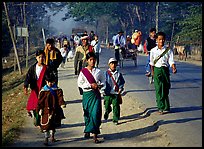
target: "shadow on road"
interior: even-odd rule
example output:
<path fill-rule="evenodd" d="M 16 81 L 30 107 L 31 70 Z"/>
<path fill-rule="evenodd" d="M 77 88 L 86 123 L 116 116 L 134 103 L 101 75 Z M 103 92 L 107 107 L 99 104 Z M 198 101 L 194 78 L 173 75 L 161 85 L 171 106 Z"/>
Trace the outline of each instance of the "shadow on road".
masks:
<path fill-rule="evenodd" d="M 115 140 L 127 138 L 136 137 L 144 134 L 153 132 L 157 131 L 160 126 L 165 124 L 176 123 L 183 123 L 191 121 L 200 120 L 202 120 L 202 117 L 197 117 L 199 118 L 188 118 L 172 120 L 160 120 L 154 123 L 153 125 L 142 128 L 137 129 L 128 131 L 121 132 L 117 133 L 109 134 L 104 134 L 104 139 L 109 140 Z"/>

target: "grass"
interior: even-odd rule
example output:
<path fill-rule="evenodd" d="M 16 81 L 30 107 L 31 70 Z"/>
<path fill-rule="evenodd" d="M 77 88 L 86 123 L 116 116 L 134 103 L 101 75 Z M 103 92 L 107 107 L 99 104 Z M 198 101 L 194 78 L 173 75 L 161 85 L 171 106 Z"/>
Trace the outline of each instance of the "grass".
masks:
<path fill-rule="evenodd" d="M 2 77 L 2 146 L 7 146 L 11 144 L 18 135 L 20 128 L 24 124 L 25 120 L 26 112 L 26 105 L 28 96 L 25 96 L 23 90 L 23 84 L 25 77 L 25 75 L 28 69 L 24 68 L 23 70 L 22 68 L 23 75 L 20 75 L 18 71 L 12 72 L 9 74 Z"/>

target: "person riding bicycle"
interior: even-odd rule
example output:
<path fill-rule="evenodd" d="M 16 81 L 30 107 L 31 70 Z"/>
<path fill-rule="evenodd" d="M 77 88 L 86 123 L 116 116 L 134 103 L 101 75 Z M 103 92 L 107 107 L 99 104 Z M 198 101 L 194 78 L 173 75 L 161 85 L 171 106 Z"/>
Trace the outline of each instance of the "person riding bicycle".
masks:
<path fill-rule="evenodd" d="M 121 31 L 119 31 L 117 35 L 115 37 L 113 43 L 115 51 L 115 57 L 117 61 L 120 61 L 120 53 L 119 53 L 121 49 L 121 54 L 122 52 L 123 57 L 125 57 L 125 50 L 126 40 L 123 34 L 124 33 L 121 29 Z"/>

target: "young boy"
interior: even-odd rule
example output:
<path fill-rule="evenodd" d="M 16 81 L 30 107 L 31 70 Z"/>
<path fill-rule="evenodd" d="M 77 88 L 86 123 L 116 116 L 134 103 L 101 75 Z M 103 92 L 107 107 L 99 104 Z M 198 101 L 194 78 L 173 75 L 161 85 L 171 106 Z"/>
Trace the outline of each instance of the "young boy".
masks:
<path fill-rule="evenodd" d="M 26 108 L 28 113 L 28 116 L 32 117 L 33 116 L 34 116 L 34 124 L 35 126 L 39 126 L 39 117 L 37 113 L 36 114 L 36 109 L 38 101 L 38 96 L 39 92 L 44 85 L 46 84 L 44 76 L 45 72 L 46 74 L 47 69 L 46 65 L 43 63 L 45 56 L 45 54 L 43 50 L 37 50 L 36 53 L 36 58 L 37 62 L 29 68 L 28 73 L 27 71 L 26 77 L 24 83 L 24 91 L 25 95 L 28 95 L 28 88 L 30 84 L 31 91 L 30 95 L 28 99 Z M 33 115 L 32 115 L 31 111 L 33 111 Z"/>
<path fill-rule="evenodd" d="M 110 58 L 108 63 L 109 67 L 109 68 L 105 73 L 105 80 L 106 80 L 104 92 L 104 100 L 105 110 L 104 119 L 107 120 L 108 118 L 109 113 L 112 111 L 111 105 L 112 103 L 113 111 L 113 123 L 117 125 L 120 117 L 120 107 L 119 98 L 121 93 L 124 89 L 125 80 L 124 79 L 122 74 L 117 70 L 116 69 L 118 61 L 114 58 Z"/>
<path fill-rule="evenodd" d="M 146 53 L 147 57 L 147 61 L 145 67 L 145 71 L 146 71 L 145 75 L 148 77 L 152 76 L 151 75 L 151 69 L 149 64 L 150 60 L 150 53 L 151 49 L 155 47 L 156 45 L 156 40 L 155 36 L 156 34 L 156 30 L 155 28 L 151 28 L 149 34 L 149 36 L 146 40 L 146 46 L 147 50 Z"/>
<path fill-rule="evenodd" d="M 41 90 L 39 94 L 39 99 L 36 112 L 41 116 L 40 124 L 41 128 L 45 135 L 45 140 L 44 145 L 48 146 L 48 139 L 50 136 L 51 134 L 51 142 L 55 142 L 56 141 L 54 137 L 56 127 L 61 126 L 61 120 L 65 118 L 63 113 L 62 108 L 65 108 L 66 106 L 63 96 L 63 92 L 61 88 L 57 87 L 56 83 L 56 79 L 53 73 L 51 73 L 47 72 L 45 77 L 46 83 L 46 84 Z"/>
<path fill-rule="evenodd" d="M 170 82 L 170 78 L 169 67 L 172 67 L 172 72 L 175 73 L 177 72 L 176 66 L 173 57 L 173 51 L 168 48 L 164 45 L 165 41 L 165 33 L 161 32 L 158 32 L 156 35 L 156 40 L 158 44 L 157 46 L 150 51 L 150 62 L 153 78 L 154 76 L 154 83 L 156 94 L 156 99 L 157 105 L 159 112 L 159 114 L 163 114 L 169 112 L 170 110 L 169 96 Z"/>

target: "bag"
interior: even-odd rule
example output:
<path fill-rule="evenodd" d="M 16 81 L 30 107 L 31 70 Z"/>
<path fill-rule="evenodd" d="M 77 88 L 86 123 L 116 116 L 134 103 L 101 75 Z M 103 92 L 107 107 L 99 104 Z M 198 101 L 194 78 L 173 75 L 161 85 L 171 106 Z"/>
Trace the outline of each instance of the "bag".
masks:
<path fill-rule="evenodd" d="M 120 104 L 122 104 L 122 98 L 121 94 L 118 94 L 119 105 Z"/>
<path fill-rule="evenodd" d="M 141 52 L 144 51 L 144 48 L 142 44 L 140 44 L 137 49 L 137 50 Z"/>
<path fill-rule="evenodd" d="M 73 52 L 74 51 L 70 50 L 67 57 L 68 59 L 72 59 L 74 56 Z"/>

